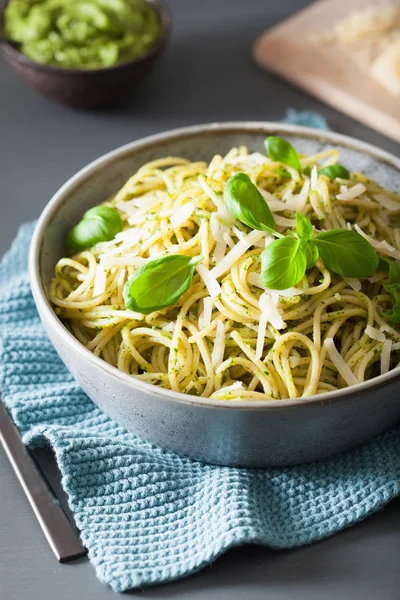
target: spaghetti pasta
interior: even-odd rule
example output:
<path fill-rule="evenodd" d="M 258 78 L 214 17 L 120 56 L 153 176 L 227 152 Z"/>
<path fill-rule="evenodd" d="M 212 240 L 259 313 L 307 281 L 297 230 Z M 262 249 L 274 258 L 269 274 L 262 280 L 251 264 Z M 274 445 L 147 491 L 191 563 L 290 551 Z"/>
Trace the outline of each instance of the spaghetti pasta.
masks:
<path fill-rule="evenodd" d="M 367 279 L 346 278 L 331 273 L 320 259 L 293 288 L 281 291 L 265 290 L 260 280 L 261 256 L 263 250 L 273 239 L 269 233 L 251 229 L 232 217 L 223 202 L 224 185 L 238 171 L 247 174 L 260 191 L 274 216 L 278 233 L 295 228 L 295 212 L 300 211 L 311 221 L 316 232 L 338 227 L 355 230 L 368 239 L 385 256 L 400 257 L 400 228 L 395 213 L 400 211 L 400 199 L 395 193 L 386 191 L 361 173 L 352 172 L 349 180 L 333 179 L 318 174 L 315 164 L 331 165 L 337 162 L 337 150 L 331 149 L 312 156 L 299 157 L 302 169 L 310 167 L 306 176 L 289 167 L 284 172 L 282 165 L 257 152 L 251 153 L 244 147 L 230 149 L 226 156 L 214 156 L 209 164 L 173 157 L 159 159 L 142 166 L 106 204 L 117 209 L 123 221 L 123 229 L 112 240 L 99 243 L 70 257 L 59 260 L 50 289 L 50 297 L 57 314 L 75 337 L 93 353 L 132 377 L 179 392 L 206 397 L 231 400 L 250 399 L 261 400 L 294 398 L 335 390 L 372 377 L 395 367 L 399 363 L 400 333 L 383 317 L 384 309 L 391 306 L 391 298 L 384 286 L 386 274 L 378 272 Z M 152 259 L 176 254 L 201 257 L 190 287 L 175 304 L 149 314 L 136 313 L 126 308 L 123 292 L 126 281 L 139 268 Z"/>

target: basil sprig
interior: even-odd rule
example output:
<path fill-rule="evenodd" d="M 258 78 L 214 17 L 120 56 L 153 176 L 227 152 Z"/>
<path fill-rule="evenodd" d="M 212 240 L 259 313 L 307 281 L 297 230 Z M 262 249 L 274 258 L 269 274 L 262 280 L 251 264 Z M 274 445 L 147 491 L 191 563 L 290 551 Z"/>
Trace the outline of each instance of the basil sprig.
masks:
<path fill-rule="evenodd" d="M 193 257 L 181 255 L 171 255 L 152 260 L 148 262 L 132 274 L 124 286 L 123 296 L 126 307 L 130 310 L 144 314 L 149 314 L 153 312 L 175 304 L 191 285 L 196 265 L 201 261 L 203 257 Z"/>
<path fill-rule="evenodd" d="M 396 324 L 400 324 L 400 266 L 392 260 L 380 257 L 378 269 L 388 274 L 388 280 L 384 287 L 392 296 L 392 307 L 390 311 L 384 311 L 383 316 L 390 322 Z"/>
<path fill-rule="evenodd" d="M 299 156 L 297 152 L 291 144 L 286 140 L 278 136 L 269 136 L 264 142 L 268 156 L 275 162 L 280 162 L 289 166 L 299 172 L 301 171 Z"/>
<path fill-rule="evenodd" d="M 100 242 L 108 241 L 114 238 L 116 234 L 122 230 L 123 224 L 121 217 L 117 209 L 102 205 L 93 208 L 84 213 L 82 220 L 69 231 L 66 242 L 69 249 L 73 251 L 80 250 L 93 246 Z"/>
<path fill-rule="evenodd" d="M 326 267 L 335 274 L 347 277 L 355 277 L 364 278 L 369 276 L 377 269 L 379 260 L 375 250 L 368 241 L 356 232 L 345 229 L 334 229 L 320 233 L 312 238 L 312 226 L 309 220 L 302 214 L 296 212 L 296 230 L 297 238 L 287 236 L 271 243 L 267 246 L 262 255 L 261 281 L 266 288 L 281 290 L 294 286 L 304 277 L 306 270 L 312 267 L 320 256 Z M 399 286 L 399 300 L 400 298 L 400 284 Z"/>
<path fill-rule="evenodd" d="M 224 202 L 236 219 L 253 229 L 270 232 L 275 231 L 275 220 L 265 200 L 257 188 L 246 174 L 239 172 L 231 177 L 226 184 L 224 190 Z"/>
<path fill-rule="evenodd" d="M 339 164 L 334 164 L 322 168 L 318 170 L 318 174 L 327 176 L 330 180 L 334 180 L 335 178 L 346 179 L 350 179 L 350 173 L 346 168 Z"/>

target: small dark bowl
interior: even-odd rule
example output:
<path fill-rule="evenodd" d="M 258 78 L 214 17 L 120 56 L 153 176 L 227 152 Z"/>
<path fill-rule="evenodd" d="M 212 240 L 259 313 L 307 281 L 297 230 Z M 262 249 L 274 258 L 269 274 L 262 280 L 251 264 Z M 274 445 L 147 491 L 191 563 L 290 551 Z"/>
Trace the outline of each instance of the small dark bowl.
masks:
<path fill-rule="evenodd" d="M 169 34 L 171 26 L 171 14 L 164 0 L 148 0 L 158 12 L 161 23 L 161 33 L 158 42 L 145 54 L 135 59 L 108 68 L 92 69 L 69 69 L 35 62 L 22 53 L 13 44 L 6 42 L 2 43 L 3 54 L 6 60 L 20 77 L 32 88 L 41 94 L 59 103 L 80 108 L 103 108 L 117 103 L 129 95 L 146 77 L 153 67 L 164 50 Z M 3 18 L 4 6 L 0 14 Z"/>

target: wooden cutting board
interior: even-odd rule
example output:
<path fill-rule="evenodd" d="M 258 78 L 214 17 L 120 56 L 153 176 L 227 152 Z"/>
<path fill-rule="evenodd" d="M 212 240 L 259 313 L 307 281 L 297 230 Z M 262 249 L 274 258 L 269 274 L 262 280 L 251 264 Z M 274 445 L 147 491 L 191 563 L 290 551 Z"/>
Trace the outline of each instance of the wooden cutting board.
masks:
<path fill-rule="evenodd" d="M 329 33 L 336 22 L 354 11 L 370 5 L 376 0 L 320 0 L 266 32 L 257 39 L 253 48 L 253 58 L 259 66 L 287 79 L 337 109 L 400 142 L 400 97 L 394 97 L 376 82 L 338 45 L 327 43 L 315 43 L 312 38 L 321 33 Z"/>

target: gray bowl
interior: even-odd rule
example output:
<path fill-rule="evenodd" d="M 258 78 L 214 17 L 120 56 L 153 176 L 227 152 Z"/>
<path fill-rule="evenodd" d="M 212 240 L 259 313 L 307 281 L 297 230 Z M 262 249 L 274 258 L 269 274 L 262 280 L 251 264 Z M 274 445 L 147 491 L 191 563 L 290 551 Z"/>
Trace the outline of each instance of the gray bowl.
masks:
<path fill-rule="evenodd" d="M 1 46 L 4 58 L 25 83 L 42 95 L 47 97 L 56 102 L 77 108 L 90 109 L 97 109 L 106 108 L 127 99 L 147 77 L 164 51 L 171 30 L 171 17 L 169 9 L 164 0 L 148 0 L 154 7 L 158 13 L 161 24 L 161 34 L 154 46 L 141 56 L 108 68 L 90 69 L 64 68 L 36 62 L 18 50 L 18 45 L 2 40 Z M 7 2 L 0 10 L 0 26 L 2 19 Z"/>
<path fill-rule="evenodd" d="M 224 153 L 234 145 L 245 144 L 262 152 L 265 136 L 273 134 L 285 136 L 303 153 L 315 153 L 330 145 L 340 149 L 342 163 L 365 172 L 389 189 L 399 189 L 400 159 L 364 143 L 333 133 L 273 123 L 227 123 L 196 126 L 157 135 L 124 146 L 98 159 L 71 178 L 54 196 L 39 219 L 31 245 L 29 264 L 32 290 L 43 323 L 58 353 L 72 374 L 92 400 L 106 413 L 127 429 L 141 437 L 162 447 L 205 462 L 227 465 L 259 467 L 297 464 L 323 458 L 361 443 L 393 424 L 400 416 L 400 369 L 350 388 L 303 399 L 272 401 L 221 401 L 197 398 L 167 390 L 136 380 L 112 367 L 85 348 L 67 330 L 55 315 L 48 299 L 47 292 L 56 261 L 65 253 L 64 242 L 67 231 L 79 220 L 85 210 L 103 201 L 118 190 L 132 173 L 145 162 L 167 155 L 182 155 L 192 160 L 209 159 L 216 153 Z"/>

